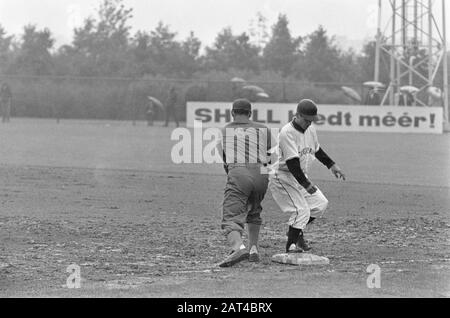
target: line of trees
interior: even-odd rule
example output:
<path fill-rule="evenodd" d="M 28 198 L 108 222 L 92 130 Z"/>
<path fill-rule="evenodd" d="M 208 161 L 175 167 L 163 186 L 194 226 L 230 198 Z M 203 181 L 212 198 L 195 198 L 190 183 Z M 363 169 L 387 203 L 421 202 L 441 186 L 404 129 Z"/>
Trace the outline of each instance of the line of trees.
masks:
<path fill-rule="evenodd" d="M 21 75 L 46 75 L 120 77 L 142 78 L 146 75 L 185 79 L 200 78 L 209 73 L 233 71 L 246 74 L 250 77 L 265 72 L 275 73 L 282 78 L 300 81 L 323 82 L 359 82 L 373 79 L 374 51 L 374 42 L 368 43 L 359 55 L 352 50 L 344 51 L 339 49 L 333 37 L 321 26 L 309 35 L 301 36 L 294 36 L 289 28 L 289 22 L 286 15 L 280 14 L 275 24 L 268 31 L 267 21 L 259 12 L 248 31 L 236 35 L 229 26 L 219 32 L 213 44 L 202 49 L 202 42 L 192 33 L 183 40 L 177 40 L 177 33 L 171 30 L 169 26 L 161 22 L 151 31 L 141 30 L 132 35 L 130 23 L 133 9 L 125 7 L 122 0 L 103 0 L 97 12 L 97 16 L 87 18 L 81 27 L 74 29 L 73 39 L 70 44 L 55 48 L 55 41 L 50 29 L 39 29 L 33 25 L 26 25 L 21 36 L 8 35 L 5 29 L 0 26 L 0 74 Z"/>
<path fill-rule="evenodd" d="M 311 34 L 297 36 L 292 34 L 287 16 L 281 13 L 273 26 L 267 26 L 267 19 L 260 13 L 253 19 L 247 32 L 236 34 L 227 26 L 217 34 L 214 43 L 205 47 L 192 31 L 186 39 L 179 39 L 176 32 L 160 21 L 154 30 L 140 30 L 132 35 L 130 26 L 133 10 L 124 6 L 123 0 L 101 0 L 96 16 L 86 18 L 81 26 L 74 29 L 71 43 L 56 48 L 52 32 L 48 29 L 39 29 L 34 25 L 26 25 L 21 36 L 10 35 L 0 24 L 0 79 L 7 79 L 14 90 L 13 116 L 74 118 L 140 119 L 144 117 L 147 97 L 151 95 L 164 101 L 171 81 L 177 81 L 179 93 L 179 117 L 184 118 L 186 101 L 229 101 L 236 97 L 230 82 L 231 77 L 241 77 L 253 83 L 262 85 L 269 95 L 272 102 L 295 102 L 302 98 L 310 98 L 322 104 L 343 104 L 351 102 L 340 89 L 341 85 L 352 86 L 363 95 L 362 82 L 374 80 L 375 50 L 376 46 L 375 39 L 365 44 L 360 52 L 340 49 L 334 39 L 321 25 Z M 389 78 L 389 56 L 383 52 L 381 56 L 380 82 L 388 83 Z M 317 83 L 335 83 L 321 86 Z M 415 52 L 415 56 L 426 57 Z M 423 68 L 422 73 L 426 75 L 427 70 Z"/>

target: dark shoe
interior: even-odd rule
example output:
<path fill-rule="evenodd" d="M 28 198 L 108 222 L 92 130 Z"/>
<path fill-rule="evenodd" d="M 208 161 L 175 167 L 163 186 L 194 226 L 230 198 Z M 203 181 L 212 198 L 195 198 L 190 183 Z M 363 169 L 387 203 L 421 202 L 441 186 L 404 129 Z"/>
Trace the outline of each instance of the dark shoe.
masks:
<path fill-rule="evenodd" d="M 301 233 L 298 238 L 296 245 L 296 246 L 304 251 L 308 251 L 311 250 L 311 247 L 309 246 L 304 238 L 303 233 Z"/>
<path fill-rule="evenodd" d="M 247 250 L 248 249 L 241 249 L 231 253 L 226 259 L 219 264 L 219 267 L 228 267 L 232 266 L 237 263 L 249 258 L 249 254 Z"/>
<path fill-rule="evenodd" d="M 291 245 L 297 242 L 299 235 L 303 232 L 301 231 L 303 230 L 294 228 L 291 226 L 289 226 L 288 232 L 285 234 L 287 234 L 286 253 L 289 253 L 289 249 L 291 248 Z"/>
<path fill-rule="evenodd" d="M 295 244 L 293 244 L 295 243 L 291 244 L 289 248 L 288 248 L 286 252 L 289 253 L 302 253 L 304 252 L 303 249 L 302 249 Z"/>
<path fill-rule="evenodd" d="M 259 253 L 251 253 L 253 254 L 249 254 L 249 262 L 260 262 L 260 258 Z"/>

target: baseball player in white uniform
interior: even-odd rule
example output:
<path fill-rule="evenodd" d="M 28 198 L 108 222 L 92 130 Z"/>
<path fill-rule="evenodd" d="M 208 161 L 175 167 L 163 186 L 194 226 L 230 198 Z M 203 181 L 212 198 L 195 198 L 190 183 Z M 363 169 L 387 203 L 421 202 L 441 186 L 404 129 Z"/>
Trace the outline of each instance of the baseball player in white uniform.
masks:
<path fill-rule="evenodd" d="M 303 231 L 307 225 L 324 212 L 328 205 L 328 201 L 320 189 L 311 182 L 308 177 L 308 171 L 313 161 L 317 159 L 329 169 L 336 177 L 345 180 L 345 175 L 332 159 L 326 154 L 319 143 L 315 127 L 311 123 L 317 119 L 317 106 L 312 100 L 304 99 L 298 104 L 295 118 L 281 129 L 278 138 L 278 161 L 273 165 L 274 173 L 269 176 L 269 187 L 273 197 L 283 212 L 290 213 L 290 217 L 288 223 L 289 227 L 286 248 L 287 253 L 306 251 L 310 249 L 303 236 Z"/>

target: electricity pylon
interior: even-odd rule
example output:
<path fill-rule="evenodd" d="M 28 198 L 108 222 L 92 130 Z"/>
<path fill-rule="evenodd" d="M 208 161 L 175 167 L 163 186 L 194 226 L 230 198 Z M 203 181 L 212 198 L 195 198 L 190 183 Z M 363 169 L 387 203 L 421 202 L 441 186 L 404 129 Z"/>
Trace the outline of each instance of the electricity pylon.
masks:
<path fill-rule="evenodd" d="M 390 70 L 389 81 L 380 105 L 398 105 L 402 87 L 414 88 L 414 103 L 419 106 L 431 106 L 436 103 L 436 98 L 438 98 L 437 104 L 444 107 L 444 122 L 449 123 L 449 100 L 446 25 L 446 0 L 378 0 L 378 24 L 375 69 L 375 81 L 380 82 L 380 65 L 383 57 Z M 389 15 L 388 21 L 383 21 L 383 16 Z M 430 93 L 430 87 L 432 92 L 438 91 L 440 95 Z"/>

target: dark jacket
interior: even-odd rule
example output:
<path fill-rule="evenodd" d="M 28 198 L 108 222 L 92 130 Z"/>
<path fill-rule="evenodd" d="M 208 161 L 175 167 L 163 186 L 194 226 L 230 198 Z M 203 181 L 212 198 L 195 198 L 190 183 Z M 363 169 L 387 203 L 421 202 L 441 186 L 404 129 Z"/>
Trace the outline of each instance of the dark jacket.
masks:
<path fill-rule="evenodd" d="M 176 104 L 177 100 L 177 95 L 174 89 L 169 92 L 169 95 L 166 102 L 166 107 L 169 108 L 174 108 Z"/>
<path fill-rule="evenodd" d="M 6 101 L 11 98 L 12 98 L 12 93 L 10 88 L 7 84 L 3 84 L 0 88 L 0 98 L 2 101 Z"/>

